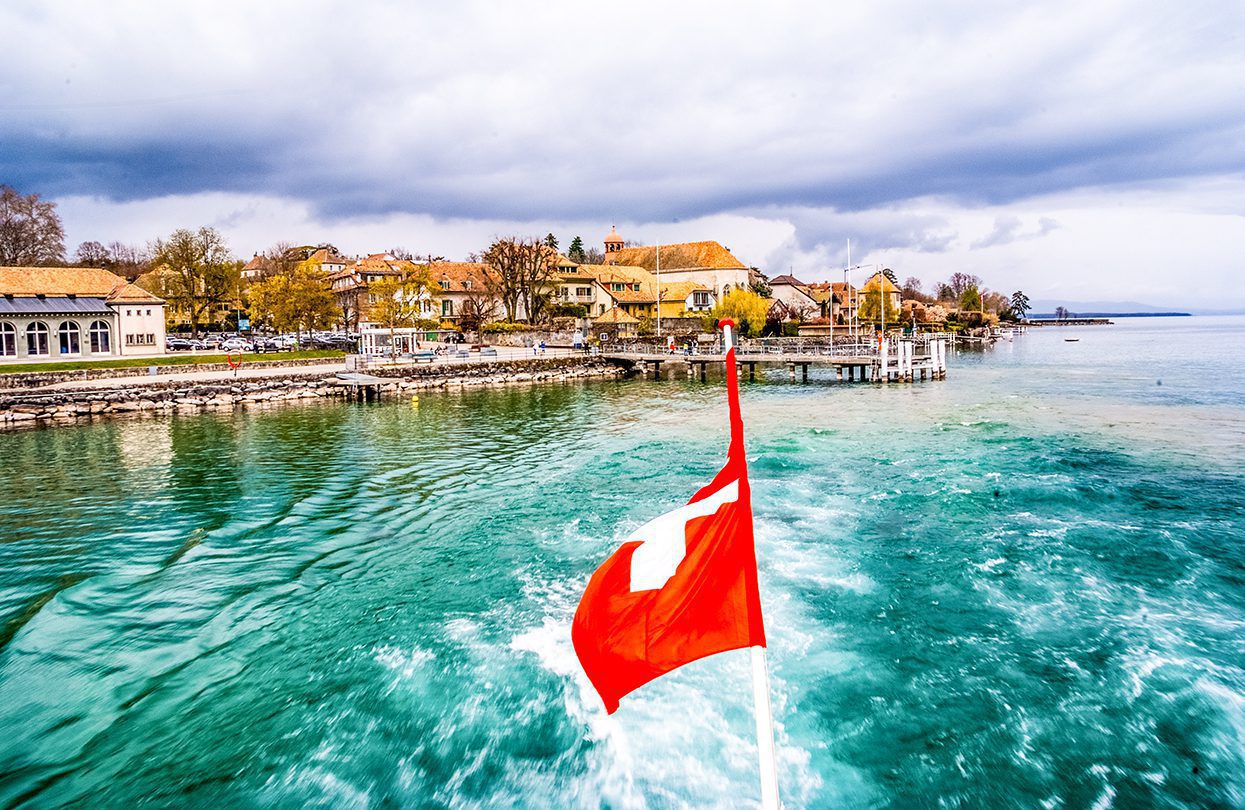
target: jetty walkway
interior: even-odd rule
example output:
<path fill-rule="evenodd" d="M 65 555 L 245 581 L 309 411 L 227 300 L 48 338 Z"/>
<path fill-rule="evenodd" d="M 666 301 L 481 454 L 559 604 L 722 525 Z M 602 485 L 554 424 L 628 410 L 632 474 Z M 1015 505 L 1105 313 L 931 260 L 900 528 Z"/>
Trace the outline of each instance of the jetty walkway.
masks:
<path fill-rule="evenodd" d="M 746 368 L 750 379 L 755 379 L 758 365 L 785 365 L 792 382 L 796 379 L 798 369 L 804 382 L 808 380 L 809 366 L 825 366 L 834 368 L 838 379 L 847 381 L 898 382 L 945 378 L 947 366 L 947 351 L 953 336 L 941 334 L 926 334 L 909 337 L 888 338 L 879 342 L 831 342 L 825 339 L 791 338 L 741 339 L 736 350 L 736 364 L 741 370 Z M 725 364 L 725 355 L 718 345 L 707 353 L 673 353 L 654 347 L 632 347 L 602 351 L 602 357 L 625 366 L 640 375 L 661 379 L 663 366 L 672 374 L 682 365 L 688 379 L 706 380 L 708 365 Z"/>

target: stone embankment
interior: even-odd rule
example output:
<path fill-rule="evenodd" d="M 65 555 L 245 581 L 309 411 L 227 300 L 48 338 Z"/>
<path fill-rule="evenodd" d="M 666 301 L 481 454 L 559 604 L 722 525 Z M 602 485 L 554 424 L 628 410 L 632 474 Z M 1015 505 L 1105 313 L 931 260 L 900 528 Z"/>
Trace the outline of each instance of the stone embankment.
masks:
<path fill-rule="evenodd" d="M 144 377 L 158 378 L 194 372 L 229 371 L 233 368 L 226 363 L 203 363 L 199 364 L 182 364 L 120 367 L 122 368 L 86 368 L 63 371 L 47 371 L 22 373 L 19 367 L 13 367 L 15 371 L 0 374 L 0 390 L 23 389 L 53 384 L 101 379 Z M 321 365 L 334 362 L 341 362 L 342 356 L 316 358 L 282 359 L 251 361 L 246 363 L 246 369 L 281 368 Z"/>
<path fill-rule="evenodd" d="M 101 416 L 136 412 L 191 413 L 220 408 L 252 407 L 287 401 L 348 397 L 351 389 L 333 376 L 314 374 L 265 379 L 191 383 L 153 378 L 150 384 L 128 386 L 110 390 L 0 391 L 0 429 L 43 424 L 66 424 Z M 431 389 L 445 389 L 622 376 L 624 370 L 599 358 L 573 357 L 446 365 L 416 366 L 370 369 L 367 374 L 387 380 L 377 385 L 381 396 Z"/>

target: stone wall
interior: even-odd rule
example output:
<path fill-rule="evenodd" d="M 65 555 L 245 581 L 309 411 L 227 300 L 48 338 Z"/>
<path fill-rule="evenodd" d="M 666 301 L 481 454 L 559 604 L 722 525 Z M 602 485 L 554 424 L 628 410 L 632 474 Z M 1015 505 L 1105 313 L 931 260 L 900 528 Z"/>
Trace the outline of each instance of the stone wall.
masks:
<path fill-rule="evenodd" d="M 19 366 L 7 366 L 0 368 L 0 389 L 23 389 L 62 383 L 98 379 L 140 377 L 154 377 L 181 374 L 189 372 L 228 371 L 231 367 L 226 363 L 193 364 L 154 366 L 157 374 L 151 375 L 150 370 L 153 366 L 139 366 L 116 368 L 99 368 L 22 373 Z M 320 357 L 322 358 L 280 359 L 246 362 L 243 367 L 247 369 L 293 367 L 331 364 L 344 361 L 343 357 Z"/>
<path fill-rule="evenodd" d="M 573 346 L 574 332 L 568 331 L 530 330 L 526 331 L 507 333 L 488 333 L 484 335 L 485 342 L 493 346 L 512 347 L 530 347 L 544 341 L 547 347 L 563 347 L 568 348 Z"/>
<path fill-rule="evenodd" d="M 217 408 L 251 407 L 285 401 L 350 397 L 352 389 L 333 376 L 316 374 L 286 376 L 264 380 L 232 380 L 208 383 L 191 383 L 153 378 L 150 383 L 121 387 L 112 390 L 0 391 L 0 430 L 43 424 L 71 424 L 81 419 L 133 412 L 190 413 Z M 597 358 L 539 358 L 535 359 L 436 366 L 419 366 L 378 369 L 369 374 L 387 380 L 378 386 L 380 398 L 412 391 L 622 376 L 623 369 Z"/>

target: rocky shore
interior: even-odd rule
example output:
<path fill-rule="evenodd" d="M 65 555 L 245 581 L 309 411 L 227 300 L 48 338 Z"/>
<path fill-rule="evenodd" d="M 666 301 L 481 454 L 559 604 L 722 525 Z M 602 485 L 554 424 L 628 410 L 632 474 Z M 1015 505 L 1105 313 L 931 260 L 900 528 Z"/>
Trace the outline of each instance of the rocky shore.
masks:
<path fill-rule="evenodd" d="M 0 390 L 0 430 L 46 424 L 72 424 L 81 420 L 134 412 L 193 413 L 210 409 L 250 407 L 290 401 L 348 397 L 352 389 L 333 376 L 314 374 L 265 379 L 191 383 L 155 378 L 148 384 L 133 384 L 114 389 L 68 390 Z M 434 365 L 370 369 L 367 374 L 387 380 L 378 386 L 381 397 L 428 389 L 446 389 L 623 376 L 624 370 L 598 358 L 570 357 L 447 365 Z"/>

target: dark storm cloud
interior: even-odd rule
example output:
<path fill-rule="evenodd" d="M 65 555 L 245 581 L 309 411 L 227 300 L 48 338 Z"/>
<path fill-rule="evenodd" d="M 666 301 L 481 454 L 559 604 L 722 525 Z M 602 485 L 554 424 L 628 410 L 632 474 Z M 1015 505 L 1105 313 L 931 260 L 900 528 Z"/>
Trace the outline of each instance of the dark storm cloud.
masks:
<path fill-rule="evenodd" d="M 635 220 L 661 222 L 756 208 L 864 211 L 920 197 L 941 196 L 967 205 L 996 204 L 1068 189 L 1245 171 L 1245 112 L 1240 104 L 1245 61 L 1230 37 L 1241 11 L 1213 3 L 1179 13 L 1064 4 L 1039 10 L 1001 10 L 988 3 L 950 15 L 844 12 L 811 4 L 582 7 L 578 5 L 422 7 L 372 5 L 349 14 L 333 5 L 134 4 L 19 3 L 0 14 L 19 54 L 0 68 L 0 181 L 49 196 L 90 194 L 120 201 L 218 190 L 297 198 L 328 220 L 403 212 L 454 218 Z M 939 252 L 955 237 L 939 224 L 895 221 L 865 232 L 864 243 Z M 813 225 L 800 241 L 819 243 Z"/>

